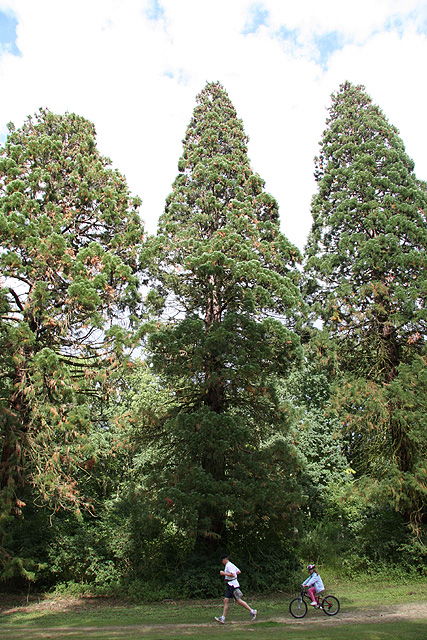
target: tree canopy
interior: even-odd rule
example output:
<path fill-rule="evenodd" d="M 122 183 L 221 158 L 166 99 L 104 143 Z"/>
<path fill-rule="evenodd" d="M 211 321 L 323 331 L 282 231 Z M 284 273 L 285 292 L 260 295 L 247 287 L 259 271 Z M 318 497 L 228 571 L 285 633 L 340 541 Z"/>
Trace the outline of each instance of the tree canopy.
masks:
<path fill-rule="evenodd" d="M 146 238 L 139 214 L 140 200 L 131 196 L 124 176 L 98 151 L 94 124 L 75 114 L 56 115 L 43 108 L 17 130 L 11 123 L 0 157 L 0 577 L 9 587 L 38 582 L 41 589 L 69 585 L 73 592 L 157 598 L 217 596 L 221 585 L 212 578 L 220 553 L 229 552 L 245 573 L 245 588 L 262 591 L 292 587 L 303 563 L 316 561 L 331 568 L 376 571 L 385 563 L 425 575 L 427 499 L 426 184 L 418 179 L 398 132 L 362 87 L 346 82 L 334 93 L 315 165 L 316 191 L 312 200 L 313 223 L 303 257 L 281 231 L 278 204 L 248 160 L 248 137 L 227 92 L 219 82 L 209 82 L 199 94 L 185 135 L 177 172 L 155 235 Z"/>
<path fill-rule="evenodd" d="M 426 445 L 424 419 L 414 423 L 411 414 L 402 409 L 407 403 L 409 369 L 419 382 L 416 390 L 411 383 L 411 393 L 425 395 L 424 374 L 419 375 L 425 368 L 426 305 L 427 195 L 426 185 L 415 177 L 413 161 L 407 155 L 397 131 L 361 87 L 346 82 L 334 96 L 316 164 L 317 192 L 312 201 L 313 224 L 306 250 L 306 275 L 312 279 L 308 286 L 314 312 L 320 316 L 329 343 L 323 346 L 329 352 L 336 384 L 336 409 L 346 427 L 353 466 L 360 472 L 384 481 L 384 487 L 397 509 L 402 511 L 418 532 L 426 511 L 425 470 Z"/>
<path fill-rule="evenodd" d="M 32 500 L 49 503 L 53 510 L 86 502 L 76 480 L 77 469 L 97 454 L 86 437 L 92 425 L 102 422 L 102 410 L 116 373 L 123 364 L 124 349 L 132 344 L 130 326 L 140 304 L 138 258 L 143 232 L 138 212 L 139 200 L 131 198 L 125 179 L 97 150 L 94 125 L 73 113 L 60 116 L 41 110 L 18 130 L 10 125 L 6 145 L 0 150 L 1 316 L 0 330 L 2 369 L 0 380 L 1 444 L 0 486 L 2 511 L 19 517 L 32 490 Z M 9 553 L 4 549 L 6 565 Z"/>
<path fill-rule="evenodd" d="M 286 421 L 278 403 L 275 381 L 299 355 L 299 339 L 290 327 L 300 300 L 296 263 L 300 258 L 298 250 L 280 233 L 277 202 L 264 189 L 264 181 L 251 169 L 247 154 L 247 137 L 228 95 L 219 83 L 209 83 L 200 94 L 183 142 L 184 150 L 178 164 L 179 172 L 159 222 L 158 235 L 146 246 L 155 285 L 147 296 L 154 313 L 162 319 L 149 335 L 152 368 L 174 392 L 176 406 L 165 416 L 162 431 L 154 431 L 152 439 L 163 443 L 168 465 L 160 455 L 156 473 L 152 470 L 148 486 L 156 486 L 169 516 L 182 523 L 183 516 L 199 542 L 214 548 L 225 545 L 233 532 L 260 540 L 289 524 L 295 498 L 292 455 L 285 437 Z M 268 527 L 264 517 L 268 511 Z"/>

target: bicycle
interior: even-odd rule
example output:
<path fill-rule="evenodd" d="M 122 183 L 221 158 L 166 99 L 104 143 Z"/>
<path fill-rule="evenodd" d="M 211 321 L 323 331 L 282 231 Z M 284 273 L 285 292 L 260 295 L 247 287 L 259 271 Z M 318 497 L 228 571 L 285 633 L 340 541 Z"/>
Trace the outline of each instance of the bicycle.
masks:
<path fill-rule="evenodd" d="M 323 610 L 326 615 L 333 616 L 339 612 L 340 608 L 339 600 L 334 595 L 328 595 L 326 596 L 316 596 L 317 606 L 312 608 Z M 303 618 L 307 613 L 308 607 L 306 601 L 311 602 L 306 590 L 303 588 L 300 596 L 293 599 L 289 605 L 289 610 L 292 616 L 296 618 Z"/>

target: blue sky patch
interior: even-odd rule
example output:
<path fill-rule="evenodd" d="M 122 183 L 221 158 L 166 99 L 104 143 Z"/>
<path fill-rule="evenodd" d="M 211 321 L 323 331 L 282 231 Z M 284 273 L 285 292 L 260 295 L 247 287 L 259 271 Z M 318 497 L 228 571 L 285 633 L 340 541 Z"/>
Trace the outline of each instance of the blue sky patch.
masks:
<path fill-rule="evenodd" d="M 404 23 L 403 19 L 399 16 L 391 16 L 386 20 L 384 27 L 386 31 L 393 32 L 397 32 L 401 38 L 405 30 L 406 23 Z"/>
<path fill-rule="evenodd" d="M 298 45 L 298 41 L 299 29 L 289 29 L 285 26 L 281 26 L 279 30 L 276 32 L 276 36 L 280 39 L 278 40 L 289 42 L 294 45 Z"/>
<path fill-rule="evenodd" d="M 269 12 L 262 3 L 257 3 L 250 6 L 248 19 L 242 32 L 244 36 L 245 35 L 256 33 L 261 26 L 267 26 L 269 17 Z"/>
<path fill-rule="evenodd" d="M 317 49 L 316 61 L 324 67 L 326 66 L 329 58 L 334 52 L 343 48 L 346 43 L 346 41 L 343 35 L 337 31 L 333 31 L 320 35 L 314 35 L 314 42 Z"/>
<path fill-rule="evenodd" d="M 406 14 L 395 14 L 388 17 L 384 25 L 384 29 L 389 32 L 394 32 L 398 34 L 401 39 L 403 37 L 409 25 L 414 25 L 418 34 L 425 36 L 427 35 L 427 6 L 411 11 Z"/>
<path fill-rule="evenodd" d="M 145 14 L 149 20 L 156 21 L 160 20 L 160 19 L 164 18 L 165 13 L 164 9 L 158 0 L 149 0 Z"/>
<path fill-rule="evenodd" d="M 412 12 L 410 16 L 412 18 L 416 21 L 418 34 L 423 35 L 427 35 L 427 5 L 423 5 L 422 11 L 419 7 L 417 12 Z"/>
<path fill-rule="evenodd" d="M 9 53 L 16 56 L 20 56 L 20 52 L 16 44 L 16 28 L 18 23 L 16 17 L 11 13 L 7 13 L 0 11 L 0 55 L 5 52 Z"/>
<path fill-rule="evenodd" d="M 178 69 L 175 71 L 170 70 L 172 69 L 168 69 L 162 73 L 163 76 L 176 81 L 180 85 L 186 86 L 190 79 L 190 77 L 187 72 L 183 69 Z"/>

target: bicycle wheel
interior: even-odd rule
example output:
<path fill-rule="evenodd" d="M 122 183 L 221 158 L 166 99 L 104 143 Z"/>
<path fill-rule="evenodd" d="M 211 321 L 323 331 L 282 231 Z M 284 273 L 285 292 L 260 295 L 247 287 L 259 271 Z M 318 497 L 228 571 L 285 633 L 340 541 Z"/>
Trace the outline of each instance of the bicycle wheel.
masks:
<path fill-rule="evenodd" d="M 302 598 L 298 597 L 293 599 L 290 603 L 289 610 L 292 616 L 296 618 L 303 618 L 307 613 L 307 604 Z"/>
<path fill-rule="evenodd" d="M 325 614 L 331 616 L 335 615 L 339 612 L 340 608 L 340 604 L 337 598 L 333 596 L 327 596 L 322 600 L 321 606 Z"/>

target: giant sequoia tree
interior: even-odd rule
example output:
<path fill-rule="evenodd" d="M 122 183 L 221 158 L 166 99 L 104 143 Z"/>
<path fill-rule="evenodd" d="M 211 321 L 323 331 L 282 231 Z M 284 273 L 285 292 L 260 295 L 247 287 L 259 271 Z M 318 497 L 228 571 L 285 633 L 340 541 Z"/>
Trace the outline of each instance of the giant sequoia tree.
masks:
<path fill-rule="evenodd" d="M 140 202 L 131 199 L 125 180 L 97 150 L 93 124 L 73 114 L 61 116 L 42 110 L 16 131 L 12 125 L 5 145 L 0 152 L 0 267 L 2 275 L 0 294 L 0 356 L 2 368 L 0 375 L 0 505 L 2 512 L 0 527 L 21 514 L 27 500 L 49 505 L 52 511 L 71 505 L 78 506 L 84 499 L 77 481 L 79 469 L 90 468 L 96 454 L 86 437 L 94 423 L 97 428 L 102 422 L 102 409 L 115 373 L 123 363 L 123 352 L 130 339 L 129 324 L 123 319 L 138 308 L 137 258 L 142 240 L 142 230 L 137 211 Z M 3 535 L 3 563 L 9 566 L 13 555 Z"/>
<path fill-rule="evenodd" d="M 264 189 L 264 181 L 251 170 L 247 154 L 247 137 L 227 94 L 220 84 L 207 84 L 200 95 L 184 140 L 184 150 L 178 166 L 179 172 L 159 223 L 158 234 L 150 246 L 150 258 L 154 261 L 153 274 L 157 282 L 147 297 L 156 312 L 163 312 L 162 321 L 154 327 L 149 339 L 153 369 L 173 392 L 173 400 L 160 425 L 146 431 L 154 446 L 152 459 L 146 463 L 146 484 L 157 511 L 181 529 L 197 548 L 215 548 L 237 539 L 266 546 L 268 539 L 277 540 L 290 525 L 296 504 L 292 455 L 285 438 L 286 416 L 280 411 L 275 388 L 275 377 L 284 374 L 299 352 L 298 339 L 290 327 L 290 319 L 299 302 L 295 264 L 299 257 L 298 252 L 279 231 L 278 204 Z"/>
<path fill-rule="evenodd" d="M 333 97 L 319 155 L 315 162 L 318 191 L 312 202 L 313 224 L 307 247 L 306 270 L 311 278 L 311 293 L 328 338 L 322 347 L 324 354 L 329 352 L 337 381 L 335 398 L 339 413 L 347 429 L 350 457 L 358 473 L 381 479 L 394 504 L 412 524 L 417 533 L 426 514 L 427 500 L 427 473 L 425 461 L 427 452 L 425 406 L 426 384 L 426 322 L 427 270 L 426 185 L 415 178 L 413 161 L 407 155 L 397 131 L 361 87 L 345 83 Z"/>

